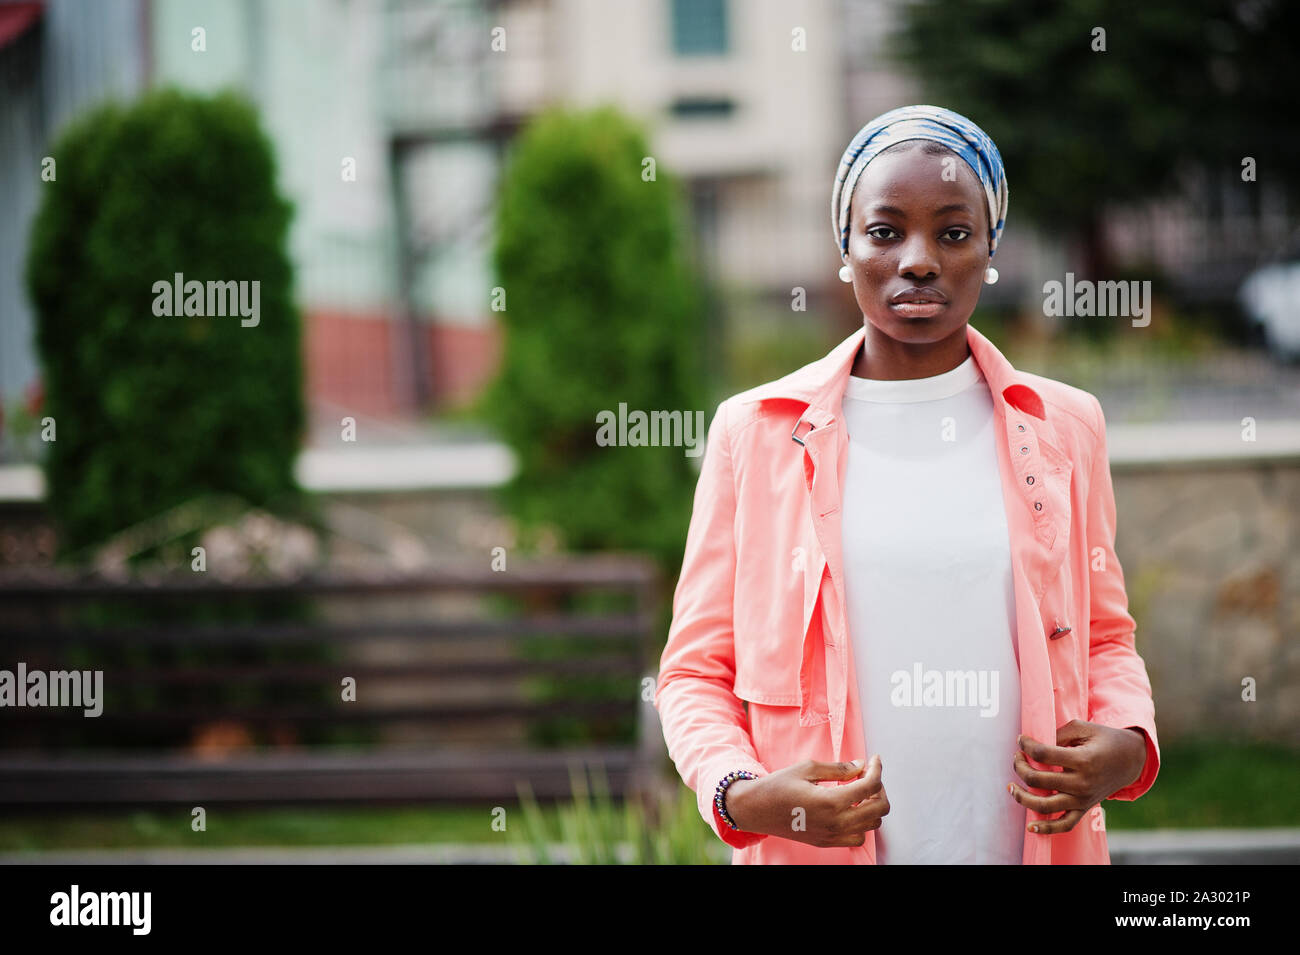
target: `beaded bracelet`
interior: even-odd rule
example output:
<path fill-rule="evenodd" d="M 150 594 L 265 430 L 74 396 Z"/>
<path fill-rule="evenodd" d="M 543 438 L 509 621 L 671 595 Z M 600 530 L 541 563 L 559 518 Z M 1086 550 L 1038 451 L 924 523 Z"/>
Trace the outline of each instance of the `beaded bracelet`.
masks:
<path fill-rule="evenodd" d="M 725 793 L 732 783 L 740 779 L 757 779 L 757 775 L 748 771 L 740 770 L 729 773 L 716 787 L 714 799 L 715 806 L 720 816 L 732 830 L 739 831 L 740 827 L 736 824 L 728 812 L 725 805 Z"/>

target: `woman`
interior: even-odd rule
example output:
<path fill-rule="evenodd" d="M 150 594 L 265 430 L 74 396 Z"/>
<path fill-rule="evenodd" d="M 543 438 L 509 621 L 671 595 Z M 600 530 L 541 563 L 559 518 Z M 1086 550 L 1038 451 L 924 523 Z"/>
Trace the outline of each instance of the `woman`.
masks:
<path fill-rule="evenodd" d="M 1150 788 L 1160 765 L 1152 698 L 1114 549 L 1115 513 L 1102 410 L 1092 394 L 1015 368 L 969 322 L 1003 228 L 1009 195 L 1000 155 L 984 131 L 946 108 L 915 106 L 892 110 L 864 126 L 842 156 L 832 195 L 832 225 L 865 325 L 826 356 L 785 377 L 724 400 L 711 423 L 655 698 L 670 755 L 736 863 L 1109 863 L 1100 801 L 1137 798 Z"/>

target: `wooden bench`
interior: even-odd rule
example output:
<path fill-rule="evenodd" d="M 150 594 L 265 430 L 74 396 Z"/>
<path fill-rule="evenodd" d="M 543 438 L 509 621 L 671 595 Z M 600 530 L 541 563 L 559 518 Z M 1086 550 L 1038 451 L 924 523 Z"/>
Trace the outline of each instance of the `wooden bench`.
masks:
<path fill-rule="evenodd" d="M 288 582 L 215 582 L 200 574 L 166 580 L 119 582 L 50 574 L 0 577 L 0 669 L 54 672 L 92 667 L 103 671 L 103 714 L 93 718 L 71 707 L 0 707 L 0 807 L 13 810 L 173 806 L 513 801 L 522 782 L 541 800 L 569 796 L 571 774 L 585 767 L 604 770 L 614 795 L 638 786 L 659 753 L 657 720 L 642 688 L 656 671 L 654 630 L 658 582 L 652 563 L 635 556 L 613 556 L 511 566 L 508 572 L 461 568 L 407 575 L 320 576 Z M 201 622 L 176 607 L 250 607 L 248 620 Z M 537 727 L 560 720 L 580 736 L 555 746 L 534 738 Z M 569 692 L 556 680 L 607 680 L 615 693 Z M 586 652 L 544 652 L 559 640 L 586 641 Z M 342 699 L 346 678 L 355 681 L 355 701 Z"/>

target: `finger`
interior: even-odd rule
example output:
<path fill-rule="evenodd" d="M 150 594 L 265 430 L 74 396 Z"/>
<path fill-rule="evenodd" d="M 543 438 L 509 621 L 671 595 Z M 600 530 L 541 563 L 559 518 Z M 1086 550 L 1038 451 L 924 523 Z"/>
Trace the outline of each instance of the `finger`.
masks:
<path fill-rule="evenodd" d="M 1077 795 L 1066 792 L 1059 792 L 1048 795 L 1039 795 L 1033 794 L 1014 784 L 1008 784 L 1007 790 L 1017 802 L 1029 809 L 1044 814 L 1051 814 L 1079 808 L 1083 805 L 1083 800 Z"/>
<path fill-rule="evenodd" d="M 856 806 L 850 807 L 841 814 L 842 823 L 856 833 L 880 828 L 884 816 L 888 815 L 891 808 L 885 791 L 883 787 L 879 792 L 864 800 Z"/>
<path fill-rule="evenodd" d="M 1080 751 L 1080 747 L 1065 747 L 1048 745 L 1022 734 L 1018 741 L 1019 748 L 1030 758 L 1039 763 L 1065 769 L 1079 769 L 1084 758 Z"/>
<path fill-rule="evenodd" d="M 807 768 L 803 775 L 805 779 L 811 782 L 826 781 L 837 781 L 854 779 L 862 773 L 864 768 L 870 771 L 870 763 L 865 767 L 849 762 L 823 762 L 809 759 Z"/>
<path fill-rule="evenodd" d="M 866 843 L 868 829 L 856 832 L 845 831 L 834 834 L 828 834 L 828 841 L 822 843 L 822 847 L 836 847 L 853 848 L 862 846 Z"/>
<path fill-rule="evenodd" d="M 846 809 L 881 792 L 883 788 L 882 777 L 883 770 L 879 755 L 872 757 L 873 762 L 868 764 L 868 772 L 860 779 L 845 784 L 835 789 L 835 805 L 841 809 Z"/>
<path fill-rule="evenodd" d="M 1067 812 L 1060 818 L 1049 820 L 1040 820 L 1030 823 L 1027 827 L 1028 831 L 1043 835 L 1049 835 L 1062 833 L 1070 831 L 1085 814 L 1086 809 L 1074 809 Z"/>
<path fill-rule="evenodd" d="M 1056 742 L 1058 746 L 1067 747 L 1085 742 L 1096 735 L 1094 725 L 1077 719 L 1073 719 L 1057 729 L 1056 734 Z"/>
<path fill-rule="evenodd" d="M 1058 772 L 1034 768 L 1024 756 L 1023 752 L 1018 752 L 1013 761 L 1013 770 L 1029 787 L 1049 791 L 1070 791 L 1078 780 L 1078 774 L 1072 772 Z"/>

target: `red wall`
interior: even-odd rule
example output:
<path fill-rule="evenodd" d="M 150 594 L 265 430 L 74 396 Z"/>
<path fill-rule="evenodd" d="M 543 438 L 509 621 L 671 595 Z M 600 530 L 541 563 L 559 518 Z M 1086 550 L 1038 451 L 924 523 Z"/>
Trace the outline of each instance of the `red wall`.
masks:
<path fill-rule="evenodd" d="M 309 403 L 325 402 L 376 418 L 405 418 L 417 415 L 411 378 L 413 367 L 406 327 L 387 315 L 312 308 L 305 313 L 304 342 L 307 395 Z M 476 327 L 432 323 L 419 326 L 426 371 L 433 385 L 432 408 L 454 406 L 475 397 L 495 373 L 502 349 L 498 326 Z"/>

